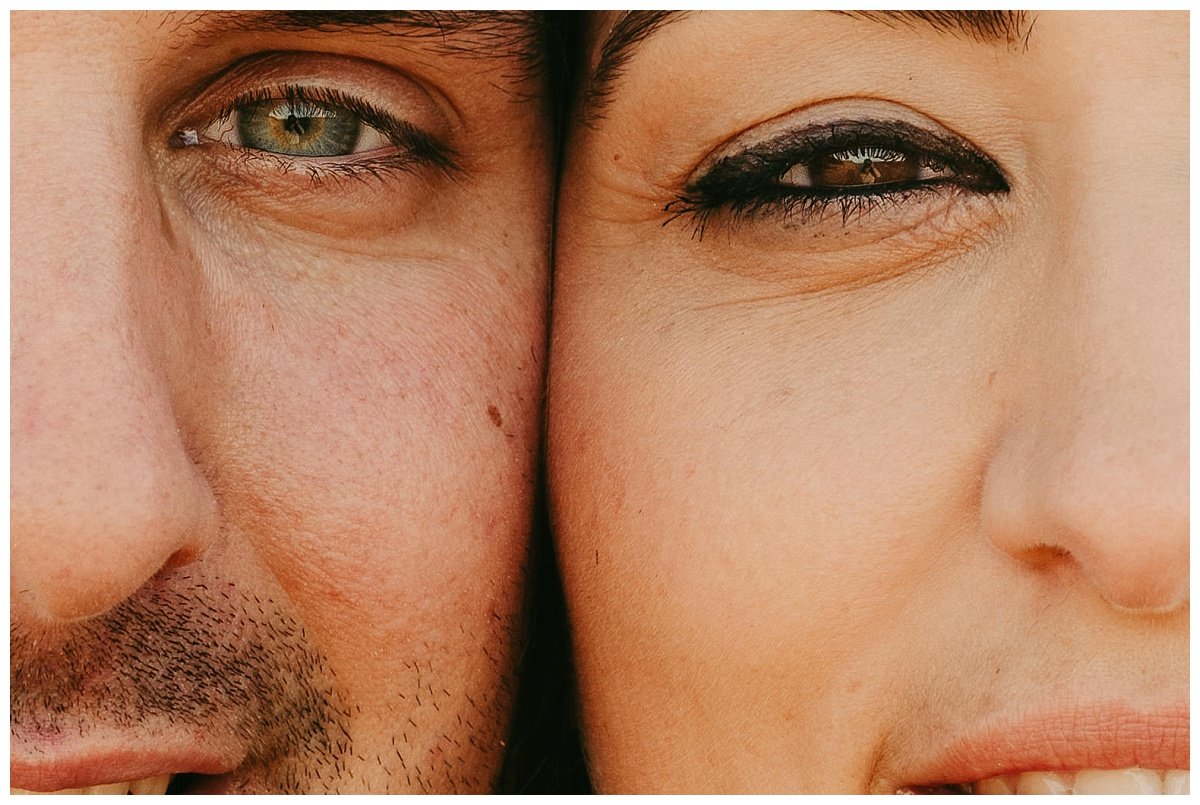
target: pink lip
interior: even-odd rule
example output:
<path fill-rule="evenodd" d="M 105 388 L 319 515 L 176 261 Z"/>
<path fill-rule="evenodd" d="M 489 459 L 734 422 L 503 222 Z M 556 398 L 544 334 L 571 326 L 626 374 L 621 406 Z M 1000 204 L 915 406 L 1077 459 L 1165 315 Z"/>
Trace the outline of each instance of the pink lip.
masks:
<path fill-rule="evenodd" d="M 1037 713 L 986 725 L 983 729 L 952 740 L 931 762 L 914 770 L 914 779 L 905 783 L 915 785 L 973 782 L 995 776 L 1030 771 L 1077 771 L 1083 769 L 1115 769 L 1139 766 L 1154 769 L 1190 769 L 1189 750 L 1189 710 L 1187 706 L 1151 712 L 1140 711 L 1115 703 L 1102 703 Z"/>
<path fill-rule="evenodd" d="M 237 767 L 240 761 L 228 753 L 206 750 L 204 737 L 156 738 L 139 746 L 130 746 L 129 737 L 89 735 L 88 740 L 69 745 L 59 742 L 38 742 L 36 752 L 20 752 L 18 739 L 14 734 L 10 759 L 10 786 L 33 791 L 53 791 L 127 781 L 178 773 L 225 774 Z"/>

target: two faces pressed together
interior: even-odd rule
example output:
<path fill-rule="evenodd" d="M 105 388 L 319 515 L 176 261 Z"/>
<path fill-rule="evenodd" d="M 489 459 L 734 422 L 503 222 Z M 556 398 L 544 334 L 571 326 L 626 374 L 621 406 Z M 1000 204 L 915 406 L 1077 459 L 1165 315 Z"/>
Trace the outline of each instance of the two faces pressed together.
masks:
<path fill-rule="evenodd" d="M 14 14 L 12 21 L 11 781 L 42 791 L 110 784 L 148 791 L 489 791 L 504 757 L 526 628 L 529 537 L 545 410 L 546 488 L 569 619 L 589 772 L 598 791 L 803 792 L 1180 790 L 1188 785 L 1188 22 L 1186 14 L 489 13 Z"/>

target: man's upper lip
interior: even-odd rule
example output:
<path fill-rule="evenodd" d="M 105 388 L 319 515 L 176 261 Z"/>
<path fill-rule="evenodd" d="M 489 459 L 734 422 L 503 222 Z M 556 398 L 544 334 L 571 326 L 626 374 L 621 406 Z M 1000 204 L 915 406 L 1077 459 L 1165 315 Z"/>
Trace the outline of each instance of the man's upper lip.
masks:
<path fill-rule="evenodd" d="M 1187 705 L 1159 710 L 1140 710 L 1109 702 L 1043 710 L 986 723 L 980 728 L 952 738 L 926 763 L 919 763 L 902 785 L 932 785 L 942 783 L 968 783 L 996 776 L 1029 771 L 1075 771 L 1083 769 L 1119 769 L 1139 766 L 1154 769 L 1189 769 L 1189 709 Z"/>
<path fill-rule="evenodd" d="M 223 774 L 235 769 L 240 762 L 235 753 L 207 747 L 203 737 L 171 736 L 148 740 L 131 741 L 128 736 L 89 734 L 88 738 L 67 742 L 53 741 L 37 742 L 34 750 L 14 733 L 10 751 L 10 786 L 33 791 L 51 791 L 135 780 L 177 773 Z"/>

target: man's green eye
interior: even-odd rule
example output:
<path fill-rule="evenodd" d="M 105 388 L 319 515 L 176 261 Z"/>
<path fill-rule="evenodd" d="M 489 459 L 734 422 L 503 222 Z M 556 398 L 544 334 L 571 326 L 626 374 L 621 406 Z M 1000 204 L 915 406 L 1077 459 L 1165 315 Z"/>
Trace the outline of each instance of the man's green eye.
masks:
<path fill-rule="evenodd" d="M 232 104 L 230 110 L 199 132 L 180 131 L 180 145 L 198 145 L 201 141 L 222 142 L 253 151 L 285 156 L 317 158 L 339 157 L 397 148 L 395 137 L 385 132 L 394 130 L 390 118 L 354 98 L 314 99 L 289 90 L 281 97 L 249 98 Z"/>
<path fill-rule="evenodd" d="M 285 100 L 269 99 L 246 104 L 235 112 L 236 127 L 241 146 L 257 150 L 288 155 L 320 157 L 347 155 L 356 151 L 363 125 L 358 116 L 343 108 L 307 100 Z"/>

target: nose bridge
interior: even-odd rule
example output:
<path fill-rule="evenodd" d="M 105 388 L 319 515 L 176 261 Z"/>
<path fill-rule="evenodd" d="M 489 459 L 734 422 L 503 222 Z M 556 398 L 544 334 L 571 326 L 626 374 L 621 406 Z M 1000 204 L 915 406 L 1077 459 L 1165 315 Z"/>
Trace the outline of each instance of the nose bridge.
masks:
<path fill-rule="evenodd" d="M 1077 160 L 1070 184 L 1057 190 L 1071 212 L 1055 221 L 1055 241 L 1063 245 L 1054 262 L 1062 268 L 1052 276 L 1054 308 L 1063 311 L 1050 343 L 1059 343 L 1063 356 L 1055 371 L 1070 384 L 1062 445 L 1069 462 L 1063 477 L 1087 477 L 1097 493 L 1141 500 L 1140 513 L 1145 515 L 1152 500 L 1173 518 L 1186 512 L 1187 456 L 1188 235 L 1187 120 L 1177 115 L 1187 108 L 1186 97 L 1174 97 L 1150 64 L 1123 77 L 1114 73 L 1097 77 L 1120 91 L 1098 94 L 1074 114 L 1080 142 L 1100 144 L 1091 150 L 1064 146 L 1059 161 Z M 1112 69 L 1111 59 L 1100 63 Z"/>
<path fill-rule="evenodd" d="M 110 608 L 137 589 L 164 564 L 197 554 L 212 528 L 213 502 L 183 444 L 163 368 L 164 348 L 154 336 L 166 306 L 153 308 L 145 302 L 160 292 L 155 275 L 169 255 L 159 232 L 158 206 L 142 149 L 140 121 L 118 67 L 98 57 L 88 72 L 64 82 L 62 72 L 14 67 L 13 97 L 12 276 L 12 570 L 15 604 L 27 604 L 47 620 L 82 618 Z M 116 54 L 122 52 L 104 41 L 88 43 L 62 40 L 63 59 L 72 47 Z M 55 58 L 57 54 L 39 53 L 26 58 Z"/>
<path fill-rule="evenodd" d="M 1087 477 L 1096 490 L 1113 485 L 1149 500 L 1168 490 L 1186 492 L 1187 428 L 1188 295 L 1186 229 L 1171 222 L 1187 214 L 1186 179 L 1177 193 L 1159 186 L 1132 204 L 1111 202 L 1145 179 L 1133 166 L 1111 167 L 1100 181 L 1082 177 L 1074 183 L 1078 207 L 1071 221 L 1059 221 L 1054 238 L 1062 245 L 1053 259 L 1046 301 L 1046 328 L 1039 348 L 1050 353 L 1042 365 L 1053 374 L 1044 380 L 1054 387 L 1043 425 L 1051 431 L 1065 465 L 1057 471 L 1060 478 Z"/>
<path fill-rule="evenodd" d="M 12 88 L 13 127 L 12 136 L 12 243 L 14 263 L 30 269 L 14 271 L 13 290 L 23 315 L 13 322 L 20 336 L 36 330 L 86 329 L 117 315 L 116 302 L 128 299 L 131 263 L 128 258 L 141 232 L 135 201 L 145 179 L 138 152 L 140 134 L 128 91 L 120 92 L 124 80 L 117 59 L 94 54 L 76 57 L 77 39 L 64 34 L 49 51 L 21 54 L 33 64 L 15 70 Z M 57 59 L 79 59 L 70 81 L 41 66 Z M 100 26 L 97 42 L 85 51 L 113 47 Z M 43 297 L 59 304 L 24 304 Z M 89 299 L 96 304 L 78 306 L 75 301 Z"/>
<path fill-rule="evenodd" d="M 990 469 L 994 538 L 1009 552 L 1027 557 L 1042 555 L 1030 548 L 1047 547 L 1069 554 L 1106 600 L 1122 608 L 1159 610 L 1179 605 L 1188 598 L 1187 130 L 1185 120 L 1161 117 L 1161 109 L 1186 108 L 1186 98 L 1167 98 L 1137 75 L 1107 77 L 1111 91 L 1074 106 L 1065 127 L 1073 133 L 1053 145 L 1045 219 L 1048 233 L 1039 292 L 1033 302 L 1038 323 L 1022 336 L 1030 382 L 1020 393 L 1011 427 Z"/>

